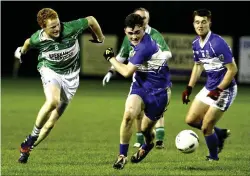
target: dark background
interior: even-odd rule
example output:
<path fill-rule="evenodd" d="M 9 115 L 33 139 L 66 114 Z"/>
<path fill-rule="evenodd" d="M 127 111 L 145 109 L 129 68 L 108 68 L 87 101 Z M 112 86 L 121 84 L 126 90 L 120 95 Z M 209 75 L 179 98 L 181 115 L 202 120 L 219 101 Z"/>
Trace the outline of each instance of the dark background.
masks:
<path fill-rule="evenodd" d="M 2 76 L 11 76 L 12 72 L 14 59 L 13 58 L 14 52 L 17 47 L 22 45 L 26 38 L 29 38 L 39 27 L 36 21 L 36 13 L 42 8 L 48 7 L 52 8 L 58 12 L 61 21 L 68 21 L 88 16 L 95 16 L 103 30 L 104 34 L 117 34 L 122 39 L 124 35 L 123 30 L 123 23 L 126 16 L 136 8 L 143 7 L 149 10 L 150 14 L 150 25 L 161 32 L 172 33 L 181 33 L 194 34 L 194 30 L 192 24 L 192 11 L 201 8 L 206 8 L 212 11 L 212 31 L 221 35 L 229 35 L 233 37 L 234 42 L 233 52 L 237 62 L 238 60 L 238 40 L 240 36 L 250 35 L 249 19 L 250 15 L 250 2 L 217 2 L 213 1 L 207 2 L 198 2 L 194 1 L 190 2 L 159 2 L 145 2 L 139 1 L 135 2 L 131 1 L 118 2 L 100 2 L 96 1 L 90 2 L 79 1 L 61 2 L 57 1 L 51 2 L 5 2 L 1 1 L 1 35 L 2 41 L 1 50 Z M 36 51 L 31 51 L 24 56 L 24 61 L 19 72 L 21 76 L 38 76 L 38 73 L 36 69 L 37 59 Z"/>

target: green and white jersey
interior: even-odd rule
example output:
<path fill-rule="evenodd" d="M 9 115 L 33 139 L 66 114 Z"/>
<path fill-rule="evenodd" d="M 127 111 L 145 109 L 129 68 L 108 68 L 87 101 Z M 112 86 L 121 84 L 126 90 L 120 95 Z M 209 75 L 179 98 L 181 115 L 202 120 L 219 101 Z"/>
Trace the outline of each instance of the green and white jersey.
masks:
<path fill-rule="evenodd" d="M 55 40 L 44 37 L 44 29 L 39 30 L 32 35 L 30 39 L 30 44 L 31 48 L 34 48 L 39 50 L 38 62 L 37 66 L 38 70 L 43 66 L 47 67 L 59 74 L 68 74 L 76 71 L 80 69 L 80 57 L 79 59 L 80 47 L 78 41 L 78 37 L 88 26 L 88 21 L 84 18 L 80 19 L 61 23 L 61 33 L 59 38 Z"/>
<path fill-rule="evenodd" d="M 153 28 L 149 26 L 148 25 L 145 31 L 145 32 L 149 34 L 153 40 L 155 40 L 162 52 L 163 51 L 170 51 L 169 46 L 168 46 L 160 32 Z M 121 62 L 123 62 L 129 58 L 130 54 L 131 53 L 133 52 L 133 48 L 130 44 L 129 40 L 128 40 L 127 36 L 125 36 L 121 47 L 119 52 L 117 56 L 116 55 L 116 59 L 120 61 Z"/>

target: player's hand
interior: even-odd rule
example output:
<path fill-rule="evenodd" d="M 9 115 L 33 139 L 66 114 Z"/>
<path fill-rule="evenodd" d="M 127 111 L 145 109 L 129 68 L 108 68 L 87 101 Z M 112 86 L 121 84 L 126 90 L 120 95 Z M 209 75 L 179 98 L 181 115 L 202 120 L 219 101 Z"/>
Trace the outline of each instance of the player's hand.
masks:
<path fill-rule="evenodd" d="M 110 47 L 106 49 L 103 55 L 106 60 L 109 61 L 113 56 L 114 58 L 114 53 L 113 48 L 110 48 Z"/>
<path fill-rule="evenodd" d="M 187 86 L 185 91 L 183 91 L 182 96 L 183 105 L 184 104 L 188 104 L 190 102 L 189 97 L 191 95 L 192 91 L 192 87 L 191 86 Z"/>
<path fill-rule="evenodd" d="M 113 71 L 111 70 L 109 70 L 107 74 L 104 76 L 103 81 L 102 82 L 104 87 L 106 84 L 106 82 L 107 84 L 113 75 Z"/>
<path fill-rule="evenodd" d="M 19 59 L 19 62 L 22 63 L 21 55 L 22 55 L 21 51 L 22 47 L 18 47 L 15 52 L 14 54 L 15 58 Z"/>
<path fill-rule="evenodd" d="M 216 89 L 212 90 L 208 93 L 207 97 L 209 97 L 214 100 L 218 100 L 218 99 L 220 95 L 223 90 L 217 87 Z"/>
<path fill-rule="evenodd" d="M 103 35 L 101 39 L 99 39 L 95 36 L 96 35 L 92 33 L 92 39 L 90 40 L 89 41 L 93 43 L 104 43 L 105 38 Z"/>

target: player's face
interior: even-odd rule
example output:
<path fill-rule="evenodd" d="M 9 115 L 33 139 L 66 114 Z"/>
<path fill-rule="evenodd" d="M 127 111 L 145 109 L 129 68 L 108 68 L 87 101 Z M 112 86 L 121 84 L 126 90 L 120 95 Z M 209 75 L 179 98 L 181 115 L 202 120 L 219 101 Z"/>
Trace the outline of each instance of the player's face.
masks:
<path fill-rule="evenodd" d="M 133 13 L 140 15 L 143 19 L 144 17 L 144 24 L 145 26 L 148 25 L 149 21 L 149 16 L 146 11 L 138 10 Z"/>
<path fill-rule="evenodd" d="M 132 45 L 137 46 L 135 45 L 139 44 L 144 34 L 144 29 L 143 27 L 135 26 L 135 28 L 133 29 L 129 27 L 125 28 L 125 33 L 127 36 Z"/>
<path fill-rule="evenodd" d="M 44 29 L 47 35 L 52 38 L 58 38 L 60 36 L 60 32 L 61 28 L 60 21 L 57 17 L 56 19 L 48 19 L 46 23 L 46 27 Z"/>
<path fill-rule="evenodd" d="M 206 36 L 207 34 L 210 30 L 211 21 L 206 17 L 196 16 L 194 18 L 194 23 L 193 21 L 194 28 L 196 32 L 199 36 Z"/>

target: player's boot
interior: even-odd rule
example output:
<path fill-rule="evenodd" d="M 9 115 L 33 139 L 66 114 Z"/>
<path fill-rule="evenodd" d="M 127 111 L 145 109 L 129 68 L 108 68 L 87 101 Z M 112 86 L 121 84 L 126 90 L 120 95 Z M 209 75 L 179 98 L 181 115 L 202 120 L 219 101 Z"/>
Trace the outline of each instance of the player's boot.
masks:
<path fill-rule="evenodd" d="M 19 163 L 27 163 L 28 159 L 30 155 L 30 152 L 33 148 L 33 146 L 38 137 L 34 137 L 30 135 L 25 139 L 26 140 L 22 142 L 20 148 L 20 158 L 18 160 Z"/>
<path fill-rule="evenodd" d="M 218 161 L 220 159 L 218 158 L 213 158 L 209 156 L 206 156 L 206 159 L 204 160 L 212 162 L 214 161 Z"/>
<path fill-rule="evenodd" d="M 156 143 L 155 148 L 158 149 L 163 149 L 164 148 L 164 144 L 163 141 L 160 140 L 156 141 Z"/>
<path fill-rule="evenodd" d="M 222 129 L 220 134 L 217 134 L 219 140 L 218 149 L 218 153 L 222 153 L 221 152 L 224 146 L 225 140 L 229 137 L 231 133 L 229 129 Z"/>
<path fill-rule="evenodd" d="M 131 162 L 133 163 L 137 163 L 143 160 L 151 150 L 154 146 L 154 143 L 148 145 L 147 144 L 143 144 L 139 150 L 131 157 Z"/>
<path fill-rule="evenodd" d="M 125 165 L 127 162 L 127 157 L 126 157 L 123 155 L 119 155 L 117 160 L 116 161 L 113 165 L 113 168 L 118 169 L 123 169 Z"/>

